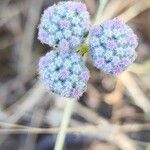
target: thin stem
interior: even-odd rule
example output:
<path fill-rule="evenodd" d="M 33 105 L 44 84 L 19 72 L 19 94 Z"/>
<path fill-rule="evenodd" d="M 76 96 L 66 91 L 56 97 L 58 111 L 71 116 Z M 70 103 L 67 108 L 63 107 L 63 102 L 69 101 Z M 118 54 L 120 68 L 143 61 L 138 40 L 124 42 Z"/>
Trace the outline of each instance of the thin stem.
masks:
<path fill-rule="evenodd" d="M 134 5 L 134 0 L 126 0 L 124 1 L 120 0 L 116 0 L 114 1 L 110 1 L 106 7 L 103 13 L 100 18 L 100 22 L 98 23 L 101 23 L 116 16 L 118 14 L 124 10 L 128 7 L 130 7 L 133 3 Z"/>
<path fill-rule="evenodd" d="M 66 99 L 66 104 L 64 112 L 63 119 L 61 125 L 60 130 L 58 134 L 54 150 L 61 150 L 63 149 L 64 141 L 67 129 L 71 116 L 73 107 L 76 101 L 75 99 Z"/>
<path fill-rule="evenodd" d="M 148 1 L 147 3 L 142 0 L 140 1 L 139 1 L 134 5 L 128 9 L 120 15 L 118 17 L 122 19 L 126 22 L 127 22 L 135 17 L 141 13 L 149 8 L 150 8 L 150 4 Z"/>
<path fill-rule="evenodd" d="M 119 125 L 111 124 L 109 123 L 109 129 L 105 124 L 91 125 L 80 126 L 74 127 L 70 127 L 66 129 L 66 133 L 79 133 L 77 134 L 87 133 L 104 132 L 109 132 L 107 131 L 111 129 L 110 128 L 118 128 L 118 130 L 125 132 L 136 132 L 144 129 L 149 130 L 150 130 L 150 123 L 144 124 L 129 124 Z M 33 134 L 57 134 L 59 132 L 59 128 L 44 128 L 32 127 L 19 125 L 15 124 L 5 123 L 1 122 L 0 124 L 1 126 L 5 126 L 4 128 L 0 128 L 0 134 Z"/>
<path fill-rule="evenodd" d="M 108 1 L 109 0 L 99 0 L 100 4 L 99 8 L 98 9 L 97 14 L 95 18 L 94 24 L 98 24 L 100 19 L 99 18 L 101 17 L 102 13 L 103 12 L 106 5 Z"/>

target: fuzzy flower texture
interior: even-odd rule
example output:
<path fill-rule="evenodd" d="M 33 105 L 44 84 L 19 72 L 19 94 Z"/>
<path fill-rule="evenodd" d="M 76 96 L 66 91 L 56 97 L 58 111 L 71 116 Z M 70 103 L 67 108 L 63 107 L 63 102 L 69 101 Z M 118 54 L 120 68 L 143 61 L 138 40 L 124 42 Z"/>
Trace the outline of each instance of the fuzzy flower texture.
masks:
<path fill-rule="evenodd" d="M 99 26 L 94 26 L 92 29 L 90 36 L 90 48 L 92 60 L 95 67 L 99 69 L 108 74 L 117 75 L 121 73 L 125 70 L 126 70 L 129 65 L 133 63 L 133 62 L 137 56 L 135 49 L 138 46 L 137 37 L 134 33 L 131 28 L 122 21 L 117 18 L 114 18 L 114 19 L 106 21 L 101 25 Z"/>
<path fill-rule="evenodd" d="M 86 90 L 87 86 L 87 82 L 89 78 L 89 72 L 87 68 L 79 55 L 73 52 L 66 56 L 65 57 L 62 55 L 57 51 L 51 50 L 53 51 L 48 52 L 45 56 L 41 57 L 40 61 L 39 62 L 39 70 L 40 78 L 43 82 L 49 91 L 51 91 L 61 96 L 68 97 L 79 98 Z"/>
<path fill-rule="evenodd" d="M 67 52 L 72 50 L 76 50 L 79 46 L 81 46 L 84 41 L 84 40 L 88 34 L 90 27 L 90 19 L 89 14 L 85 5 L 86 4 L 84 4 L 80 2 L 75 2 L 70 1 L 66 2 L 60 2 L 56 5 L 54 5 L 50 7 L 45 10 L 43 16 L 42 14 L 41 21 L 39 27 L 38 38 L 41 42 L 49 45 L 53 47 L 57 47 L 62 51 Z"/>
<path fill-rule="evenodd" d="M 87 87 L 87 83 L 89 79 L 90 74 L 78 51 L 83 48 L 83 44 L 89 32 L 89 45 L 91 57 L 93 62 L 94 66 L 106 73 L 113 75 L 117 75 L 124 71 L 135 59 L 137 55 L 135 49 L 138 46 L 137 37 L 129 26 L 128 26 L 122 21 L 117 18 L 111 20 L 105 21 L 102 25 L 90 27 L 90 23 L 89 14 L 84 3 L 78 2 L 66 1 L 68 2 L 61 2 L 46 9 L 41 17 L 41 21 L 39 27 L 38 38 L 41 42 L 53 47 L 53 50 L 49 52 L 39 60 L 39 76 L 41 80 L 45 85 L 48 90 L 57 94 L 64 97 L 79 98 L 86 91 Z"/>

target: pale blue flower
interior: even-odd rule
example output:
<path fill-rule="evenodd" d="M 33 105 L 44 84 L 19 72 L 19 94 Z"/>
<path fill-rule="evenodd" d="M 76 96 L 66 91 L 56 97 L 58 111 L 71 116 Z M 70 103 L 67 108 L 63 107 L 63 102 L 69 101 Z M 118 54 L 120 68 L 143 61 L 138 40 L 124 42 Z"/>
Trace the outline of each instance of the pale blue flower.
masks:
<path fill-rule="evenodd" d="M 64 30 L 63 34 L 65 39 L 70 39 L 72 35 L 71 31 L 69 30 Z"/>
<path fill-rule="evenodd" d="M 77 53 L 73 52 L 68 53 L 68 54 L 69 55 L 64 58 L 58 51 L 54 50 L 53 50 L 49 52 L 44 56 L 42 57 L 41 58 L 39 62 L 39 75 L 41 80 L 49 91 L 53 92 L 61 96 L 67 97 L 78 98 L 86 91 L 88 79 L 89 79 L 89 72 L 87 68 L 81 58 Z M 71 61 L 73 60 L 73 57 L 75 61 Z"/>
<path fill-rule="evenodd" d="M 132 29 L 122 21 L 117 18 L 114 18 L 114 19 L 106 21 L 99 26 L 94 26 L 91 30 L 89 41 L 90 45 L 90 52 L 94 66 L 108 74 L 117 75 L 124 71 L 136 58 L 137 55 L 135 50 L 138 44 L 137 37 L 134 33 Z"/>
<path fill-rule="evenodd" d="M 56 5 L 49 7 L 45 10 L 41 18 L 39 28 L 38 34 L 38 38 L 41 42 L 49 45 L 53 47 L 59 47 L 59 43 L 60 45 L 62 38 L 64 41 L 64 39 L 68 41 L 68 46 L 70 51 L 72 50 L 74 51 L 82 45 L 90 29 L 91 24 L 89 14 L 84 3 L 78 2 L 68 1 L 66 2 L 60 2 Z M 77 45 L 72 39 L 72 37 L 76 37 Z"/>

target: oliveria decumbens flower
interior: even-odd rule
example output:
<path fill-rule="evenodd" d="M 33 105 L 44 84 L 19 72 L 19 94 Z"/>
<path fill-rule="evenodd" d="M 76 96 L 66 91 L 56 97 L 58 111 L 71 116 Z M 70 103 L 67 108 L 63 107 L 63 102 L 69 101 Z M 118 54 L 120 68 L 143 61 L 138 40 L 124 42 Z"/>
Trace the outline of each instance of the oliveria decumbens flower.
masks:
<path fill-rule="evenodd" d="M 42 15 L 39 27 L 38 38 L 42 43 L 45 43 L 53 47 L 59 47 L 60 50 L 67 51 L 74 50 L 82 45 L 83 42 L 89 31 L 90 27 L 90 21 L 89 14 L 86 7 L 85 3 L 68 1 L 66 2 L 61 2 L 56 5 L 47 8 Z"/>
<path fill-rule="evenodd" d="M 122 21 L 117 18 L 114 18 L 114 19 L 106 21 L 101 25 L 97 26 L 93 26 L 93 27 L 90 34 L 90 51 L 93 63 L 95 67 L 103 71 L 108 74 L 117 75 L 124 71 L 130 64 L 132 64 L 135 59 L 137 55 L 135 49 L 138 46 L 137 37 L 134 33 L 131 28 Z"/>
<path fill-rule="evenodd" d="M 39 72 L 40 78 L 47 88 L 49 92 L 50 91 L 51 91 L 61 96 L 67 97 L 78 98 L 86 91 L 87 86 L 87 82 L 89 78 L 89 72 L 87 68 L 79 55 L 73 52 L 70 53 L 66 56 L 63 55 L 57 51 L 53 50 L 49 52 L 44 56 L 42 57 L 41 58 L 39 62 Z"/>
<path fill-rule="evenodd" d="M 90 52 L 94 66 L 106 73 L 113 75 L 117 75 L 124 71 L 135 59 L 137 55 L 135 49 L 138 46 L 137 37 L 134 33 L 131 28 L 122 21 L 117 18 L 110 20 L 106 21 L 100 25 L 94 25 L 90 30 L 90 23 L 89 14 L 84 3 L 78 2 L 66 1 L 68 2 L 61 2 L 46 9 L 42 15 L 39 27 L 38 38 L 41 42 L 53 47 L 53 50 L 49 52 L 44 56 L 41 57 L 39 63 L 39 76 L 41 80 L 45 85 L 48 90 L 57 94 L 61 96 L 67 97 L 78 98 L 86 91 L 87 85 L 88 80 L 90 75 L 88 70 L 80 55 L 84 55 L 90 48 Z M 89 44 L 84 42 L 89 32 L 90 33 L 89 40 Z"/>

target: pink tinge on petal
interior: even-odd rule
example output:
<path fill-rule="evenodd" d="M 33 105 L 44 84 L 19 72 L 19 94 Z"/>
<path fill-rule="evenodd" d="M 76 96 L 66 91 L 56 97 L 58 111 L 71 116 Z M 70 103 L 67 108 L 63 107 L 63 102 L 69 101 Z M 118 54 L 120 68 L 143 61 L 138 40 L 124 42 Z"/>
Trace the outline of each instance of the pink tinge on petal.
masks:
<path fill-rule="evenodd" d="M 40 58 L 39 65 L 40 70 L 41 69 L 45 67 L 47 67 L 48 63 L 48 61 L 45 57 L 41 57 L 43 58 Z"/>
<path fill-rule="evenodd" d="M 60 52 L 60 56 L 63 58 L 65 58 L 69 56 L 70 52 L 70 51 L 61 50 Z"/>
<path fill-rule="evenodd" d="M 132 63 L 128 61 L 130 60 L 124 58 L 124 59 L 121 60 L 122 67 L 123 65 L 125 69 L 127 66 L 128 68 L 128 64 L 129 65 Z"/>
<path fill-rule="evenodd" d="M 105 60 L 103 58 L 99 58 L 99 59 L 94 61 L 95 67 L 99 68 L 99 69 L 105 64 Z"/>
<path fill-rule="evenodd" d="M 75 6 L 75 2 L 73 2 L 69 1 L 71 2 L 66 2 L 65 7 L 66 5 L 66 8 L 73 11 L 73 9 L 74 11 L 76 7 Z"/>
<path fill-rule="evenodd" d="M 48 33 L 46 31 L 42 30 L 41 30 L 38 35 L 38 39 L 43 40 L 41 41 L 45 41 L 47 39 L 48 35 Z"/>
<path fill-rule="evenodd" d="M 80 76 L 80 80 L 84 81 L 88 81 L 90 76 L 89 73 L 88 69 L 87 71 L 82 72 Z"/>
<path fill-rule="evenodd" d="M 96 26 L 92 28 L 92 34 L 95 35 L 101 35 L 102 31 L 102 28 L 100 26 Z"/>
<path fill-rule="evenodd" d="M 127 40 L 130 44 L 134 44 L 136 47 L 138 43 L 137 38 L 137 36 L 135 35 L 131 35 L 133 36 L 129 36 L 129 38 Z"/>
<path fill-rule="evenodd" d="M 115 49 L 117 46 L 116 42 L 112 40 L 110 40 L 106 43 L 106 47 L 110 49 Z"/>
<path fill-rule="evenodd" d="M 86 11 L 86 6 L 82 3 L 78 3 L 76 6 L 77 12 L 79 13 L 83 13 L 81 12 Z"/>
<path fill-rule="evenodd" d="M 117 65 L 113 66 L 113 73 L 114 75 L 118 75 L 124 71 L 123 69 L 120 65 Z"/>
<path fill-rule="evenodd" d="M 78 89 L 73 89 L 72 92 L 72 97 L 76 98 L 80 98 L 78 97 L 82 96 L 82 92 Z"/>
<path fill-rule="evenodd" d="M 65 20 L 61 20 L 60 23 L 59 23 L 61 28 L 64 29 L 68 29 L 70 25 L 69 21 Z"/>
<path fill-rule="evenodd" d="M 47 16 L 48 15 L 51 17 L 53 15 L 54 11 L 53 5 L 52 7 L 48 8 L 46 14 L 47 12 Z"/>
<path fill-rule="evenodd" d="M 113 27 L 117 29 L 118 29 L 123 25 L 123 21 L 118 18 L 114 18 L 112 21 Z"/>
<path fill-rule="evenodd" d="M 62 51 L 69 51 L 69 44 L 67 40 L 63 39 L 59 42 L 59 49 Z"/>
<path fill-rule="evenodd" d="M 60 78 L 63 79 L 67 79 L 68 78 L 70 73 L 68 72 L 70 71 L 65 70 L 61 70 L 59 73 Z"/>

